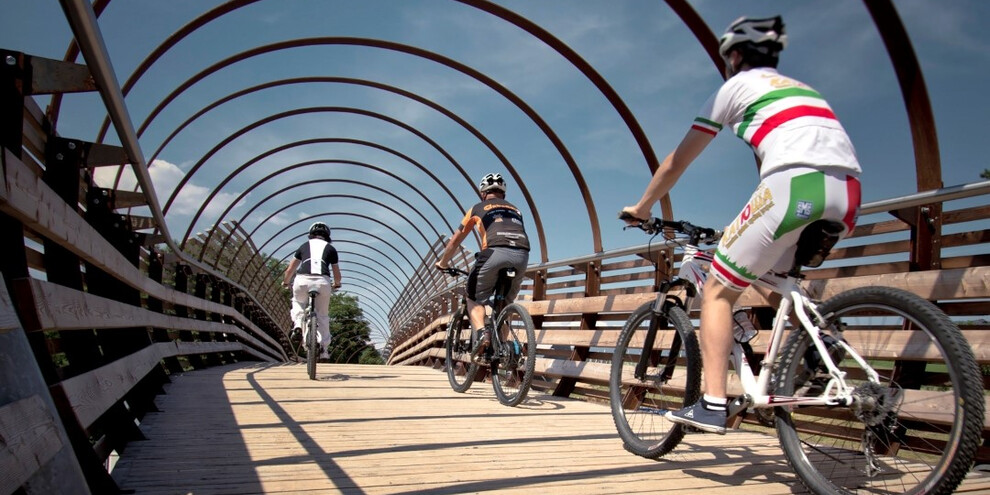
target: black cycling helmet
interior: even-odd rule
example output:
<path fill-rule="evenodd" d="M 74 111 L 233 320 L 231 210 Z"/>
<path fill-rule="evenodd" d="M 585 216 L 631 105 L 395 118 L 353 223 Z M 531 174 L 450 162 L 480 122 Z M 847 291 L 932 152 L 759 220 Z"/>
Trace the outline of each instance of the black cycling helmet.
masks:
<path fill-rule="evenodd" d="M 312 237 L 320 237 L 329 242 L 331 232 L 329 227 L 325 223 L 321 222 L 315 222 L 310 226 L 309 231 L 309 235 Z"/>
<path fill-rule="evenodd" d="M 504 194 L 506 191 L 506 184 L 500 173 L 489 173 L 484 176 L 479 183 L 479 192 L 483 195 L 488 192 L 493 191 L 497 191 Z"/>

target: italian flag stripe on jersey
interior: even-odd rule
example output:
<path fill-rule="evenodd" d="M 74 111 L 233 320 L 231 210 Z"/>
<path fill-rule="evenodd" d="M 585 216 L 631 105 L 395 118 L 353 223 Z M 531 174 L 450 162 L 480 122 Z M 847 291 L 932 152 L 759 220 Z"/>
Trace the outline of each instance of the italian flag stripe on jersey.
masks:
<path fill-rule="evenodd" d="M 822 96 L 816 91 L 806 88 L 790 88 L 768 92 L 748 107 L 743 117 L 743 119 L 736 133 L 740 138 L 744 138 L 747 130 L 758 112 L 768 106 L 786 98 L 797 97 L 811 98 L 820 100 L 825 104 Z"/>
<path fill-rule="evenodd" d="M 716 135 L 721 130 L 723 126 L 716 122 L 702 118 L 703 117 L 697 117 L 694 121 L 692 128 L 712 135 Z"/>
<path fill-rule="evenodd" d="M 802 117 L 822 117 L 837 120 L 833 112 L 827 108 L 811 106 L 796 106 L 777 113 L 767 119 L 753 135 L 749 143 L 754 147 L 758 147 L 764 138 L 773 130 L 784 123 Z"/>
<path fill-rule="evenodd" d="M 813 172 L 791 177 L 789 205 L 783 220 L 774 234 L 774 239 L 778 239 L 785 234 L 795 229 L 808 224 L 822 217 L 825 205 L 825 176 L 823 172 Z"/>

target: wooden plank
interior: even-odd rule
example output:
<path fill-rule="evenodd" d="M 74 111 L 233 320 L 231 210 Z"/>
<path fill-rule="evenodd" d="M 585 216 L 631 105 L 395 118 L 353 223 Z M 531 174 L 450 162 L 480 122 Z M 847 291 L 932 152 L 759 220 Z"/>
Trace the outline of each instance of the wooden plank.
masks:
<path fill-rule="evenodd" d="M 990 206 L 985 205 L 976 207 L 951 211 L 943 211 L 943 225 L 947 225 L 956 223 L 960 223 L 990 218 Z"/>
<path fill-rule="evenodd" d="M 59 242 L 82 259 L 115 276 L 128 285 L 161 300 L 228 316 L 237 320 L 275 348 L 282 349 L 277 341 L 259 328 L 254 323 L 232 309 L 223 305 L 199 299 L 194 296 L 173 290 L 149 279 L 136 267 L 131 264 L 103 237 L 98 233 L 24 165 L 20 160 L 7 150 L 3 150 L 6 167 L 0 190 L 0 210 L 18 219 L 28 227 L 49 238 Z"/>
<path fill-rule="evenodd" d="M 464 395 L 450 391 L 444 371 L 423 367 L 391 367 L 348 365 L 320 365 L 315 382 L 307 379 L 303 365 L 263 366 L 234 365 L 175 375 L 166 395 L 158 397 L 161 413 L 148 414 L 140 426 L 148 440 L 130 444 L 112 474 L 122 489 L 148 495 L 183 493 L 354 493 L 377 494 L 420 493 L 586 493 L 619 494 L 650 492 L 768 495 L 794 493 L 798 484 L 773 435 L 734 429 L 725 436 L 690 434 L 660 463 L 629 454 L 621 446 L 608 406 L 534 392 L 517 408 L 504 408 L 495 400 L 489 383 L 477 383 Z M 205 429 L 188 421 L 191 416 L 211 426 Z M 986 486 L 986 482 L 977 476 L 966 485 Z"/>
<path fill-rule="evenodd" d="M 976 298 L 990 298 L 990 266 L 892 274 L 862 277 L 852 277 L 840 279 L 810 281 L 805 286 L 815 297 L 826 299 L 851 288 L 869 286 L 884 286 L 900 288 L 916 294 L 925 299 L 936 300 Z"/>
<path fill-rule="evenodd" d="M 55 330 L 71 330 L 97 328 L 131 328 L 138 322 L 145 326 L 177 330 L 190 330 L 199 332 L 232 334 L 266 354 L 267 359 L 280 359 L 280 350 L 267 345 L 235 325 L 162 314 L 116 301 L 36 279 L 16 280 L 14 285 L 33 295 L 34 307 L 31 322 L 25 321 L 25 326 L 28 331 Z M 22 311 L 29 309 L 22 306 Z"/>
<path fill-rule="evenodd" d="M 37 394 L 23 399 L 0 406 L 0 492 L 8 494 L 25 483 L 63 448 L 60 432 L 55 420 L 44 401 Z"/>
<path fill-rule="evenodd" d="M 91 426 L 97 419 L 136 385 L 153 368 L 158 365 L 162 358 L 180 355 L 203 354 L 218 352 L 228 352 L 241 350 L 251 352 L 240 344 L 227 342 L 170 342 L 151 345 L 137 352 L 94 370 L 58 383 L 52 388 L 60 388 L 69 402 L 80 424 L 85 428 Z M 263 360 L 272 361 L 268 356 L 257 356 Z"/>

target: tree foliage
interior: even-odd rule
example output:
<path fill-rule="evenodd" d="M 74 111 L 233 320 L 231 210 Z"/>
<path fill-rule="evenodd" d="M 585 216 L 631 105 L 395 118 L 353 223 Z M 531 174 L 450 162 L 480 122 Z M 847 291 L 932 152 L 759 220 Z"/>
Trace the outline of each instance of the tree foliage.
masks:
<path fill-rule="evenodd" d="M 984 169 L 984 170 L 980 175 L 981 178 L 990 180 L 990 169 Z"/>
<path fill-rule="evenodd" d="M 329 308 L 330 320 L 331 344 L 328 350 L 331 362 L 340 363 L 383 364 L 384 360 L 371 343 L 370 335 L 371 331 L 369 323 L 363 318 L 363 312 L 359 306 L 357 297 L 341 292 L 332 294 Z"/>

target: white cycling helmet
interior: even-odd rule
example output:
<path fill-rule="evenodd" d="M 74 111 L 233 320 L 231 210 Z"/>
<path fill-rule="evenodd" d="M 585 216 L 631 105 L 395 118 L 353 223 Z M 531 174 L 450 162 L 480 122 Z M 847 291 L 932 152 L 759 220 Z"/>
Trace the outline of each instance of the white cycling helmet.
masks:
<path fill-rule="evenodd" d="M 316 236 L 321 237 L 330 242 L 331 233 L 330 229 L 325 223 L 321 222 L 315 222 L 310 226 L 309 231 L 309 236 Z"/>
<path fill-rule="evenodd" d="M 741 17 L 731 23 L 719 40 L 719 52 L 722 57 L 726 58 L 731 48 L 741 43 L 750 43 L 754 45 L 769 45 L 774 44 L 778 46 L 770 46 L 770 55 L 774 55 L 785 48 L 787 43 L 787 37 L 784 30 L 784 25 L 780 16 L 769 17 L 771 18 L 755 19 Z"/>
<path fill-rule="evenodd" d="M 498 191 L 504 194 L 506 191 L 506 184 L 500 173 L 489 173 L 482 178 L 479 184 L 479 192 L 482 194 L 492 191 Z"/>

